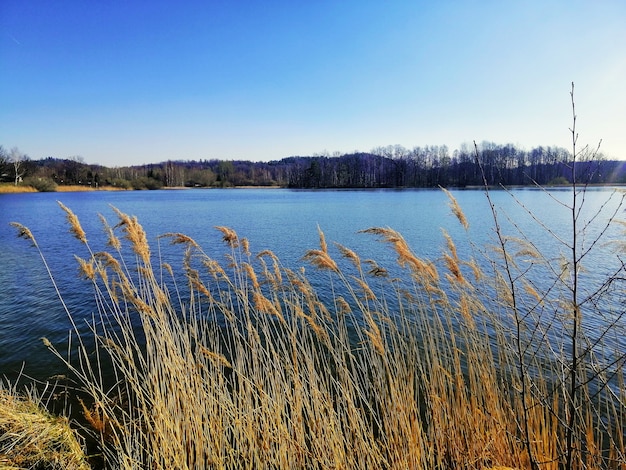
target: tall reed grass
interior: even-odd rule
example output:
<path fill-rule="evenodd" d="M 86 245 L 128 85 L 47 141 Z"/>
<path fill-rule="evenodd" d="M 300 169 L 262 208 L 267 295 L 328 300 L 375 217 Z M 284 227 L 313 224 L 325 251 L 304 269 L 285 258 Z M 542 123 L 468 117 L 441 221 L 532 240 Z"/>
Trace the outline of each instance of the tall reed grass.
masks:
<path fill-rule="evenodd" d="M 108 239 L 107 247 L 93 248 L 73 211 L 63 205 L 72 234 L 85 245 L 85 258 L 77 258 L 82 276 L 91 284 L 98 308 L 90 325 L 94 342 L 74 322 L 70 356 L 46 340 L 46 346 L 64 362 L 81 384 L 86 397 L 80 403 L 106 468 L 196 469 L 213 468 L 425 469 L 468 468 L 563 468 L 568 456 L 569 392 L 563 377 L 568 365 L 563 345 L 551 341 L 546 320 L 568 311 L 556 289 L 531 282 L 529 260 L 544 260 L 532 242 L 510 238 L 500 249 L 472 251 L 476 258 L 461 259 L 453 238 L 444 233 L 440 260 L 421 259 L 396 230 L 373 226 L 361 234 L 387 244 L 397 259 L 397 266 L 383 265 L 339 244 L 329 246 L 321 229 L 319 247 L 304 253 L 304 262 L 326 273 L 332 295 L 323 297 L 303 268 L 297 271 L 286 266 L 269 250 L 253 254 L 247 240 L 228 227 L 218 227 L 228 251 L 226 259 L 212 259 L 194 240 L 181 233 L 167 233 L 159 239 L 181 247 L 182 274 L 155 256 L 139 220 L 115 209 L 117 221 L 113 227 L 101 216 Z M 599 358 L 600 341 L 588 345 L 586 379 L 578 383 L 581 400 L 577 406 L 575 457 L 570 468 L 626 468 L 624 353 Z M 454 197 L 448 192 L 452 211 L 465 229 L 469 225 Z M 21 236 L 37 243 L 29 229 L 14 223 Z M 622 327 L 616 320 L 609 327 L 612 335 Z M 564 273 L 555 268 L 555 285 Z M 593 307 L 603 309 L 601 295 Z"/>
<path fill-rule="evenodd" d="M 12 183 L 0 183 L 0 194 L 20 193 L 29 192 L 37 192 L 37 190 L 31 186 L 21 185 L 17 186 Z"/>

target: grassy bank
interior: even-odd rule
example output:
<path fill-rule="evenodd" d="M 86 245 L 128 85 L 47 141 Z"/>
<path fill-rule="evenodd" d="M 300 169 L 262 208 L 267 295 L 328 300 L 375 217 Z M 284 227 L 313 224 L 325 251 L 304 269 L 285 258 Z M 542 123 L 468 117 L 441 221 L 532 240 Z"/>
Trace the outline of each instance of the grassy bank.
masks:
<path fill-rule="evenodd" d="M 30 186 L 22 185 L 16 185 L 9 183 L 0 183 L 0 194 L 7 193 L 5 194 L 14 193 L 27 193 L 38 192 L 36 189 Z"/>
<path fill-rule="evenodd" d="M 132 190 L 132 188 L 126 188 L 115 186 L 100 186 L 96 188 L 90 186 L 78 185 L 56 185 L 51 189 L 46 189 L 46 192 L 81 192 L 104 191 L 119 191 Z M 10 183 L 0 183 L 0 194 L 7 193 L 29 193 L 42 192 L 34 187 L 26 184 L 21 184 L 17 185 Z M 280 186 L 239 186 L 236 188 L 251 189 L 276 189 Z M 162 190 L 176 190 L 193 189 L 187 187 L 163 187 Z"/>
<path fill-rule="evenodd" d="M 123 191 L 128 189 L 123 188 L 112 186 L 99 186 L 98 188 L 94 188 L 90 186 L 76 185 L 58 185 L 56 188 L 56 192 L 72 192 L 95 191 Z"/>
<path fill-rule="evenodd" d="M 48 192 L 76 192 L 99 191 L 117 191 L 124 190 L 126 189 L 112 186 L 102 186 L 97 188 L 97 189 L 90 186 L 78 185 L 53 185 L 55 186 L 50 186 L 45 190 Z M 29 193 L 40 192 L 39 190 L 32 186 L 25 184 L 0 183 L 0 194 L 7 193 Z"/>
<path fill-rule="evenodd" d="M 51 415 L 44 410 L 43 402 L 34 395 L 21 396 L 13 389 L 7 388 L 0 382 L 0 469 L 19 469 L 32 468 L 36 469 L 85 470 L 90 468 L 80 440 L 74 430 L 70 428 L 68 419 Z"/>

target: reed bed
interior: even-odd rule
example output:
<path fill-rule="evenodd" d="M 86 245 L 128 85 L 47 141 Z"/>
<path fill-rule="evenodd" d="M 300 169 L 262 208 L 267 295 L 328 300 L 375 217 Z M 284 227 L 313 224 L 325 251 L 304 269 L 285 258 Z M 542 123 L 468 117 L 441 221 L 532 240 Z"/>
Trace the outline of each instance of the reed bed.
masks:
<path fill-rule="evenodd" d="M 0 194 L 22 193 L 29 192 L 37 192 L 37 190 L 31 186 L 21 185 L 16 185 L 12 183 L 0 183 Z"/>
<path fill-rule="evenodd" d="M 538 307 L 548 310 L 560 301 L 540 294 L 529 283 L 517 302 L 501 271 L 485 272 L 474 259 L 460 259 L 453 239 L 444 233 L 441 260 L 420 259 L 396 230 L 378 227 L 364 230 L 362 235 L 387 244 L 398 262 L 386 267 L 339 244 L 329 245 L 320 229 L 320 246 L 305 253 L 303 261 L 326 274 L 334 295 L 323 298 L 303 269 L 285 268 L 271 250 L 253 254 L 247 240 L 227 227 L 219 227 L 228 254 L 221 260 L 212 259 L 194 240 L 180 233 L 167 233 L 158 240 L 180 246 L 183 276 L 154 255 L 138 219 L 116 210 L 117 222 L 113 227 L 101 216 L 109 242 L 96 252 L 73 212 L 63 205 L 73 235 L 85 245 L 86 255 L 78 260 L 81 274 L 92 286 L 98 310 L 89 326 L 95 342 L 84 333 L 72 336 L 72 358 L 46 340 L 47 347 L 67 365 L 88 397 L 82 401 L 83 416 L 99 446 L 101 465 L 107 468 L 196 469 L 212 468 L 425 469 L 561 468 L 567 450 L 565 423 L 569 397 L 561 381 L 563 358 L 537 324 Z M 625 468 L 625 395 L 623 381 L 594 395 L 591 380 L 581 387 L 589 401 L 580 405 L 581 439 L 574 468 Z M 450 193 L 452 211 L 465 229 L 469 225 Z M 515 328 L 513 308 L 524 311 L 523 329 Z M 610 380 L 623 377 L 623 362 L 615 362 Z M 20 236 L 36 242 L 28 229 L 16 224 Z M 531 252 L 518 250 L 520 260 Z"/>
<path fill-rule="evenodd" d="M 123 191 L 127 189 L 119 187 L 106 185 L 95 187 L 88 185 L 59 185 L 55 188 L 57 192 L 75 192 L 98 191 Z"/>
<path fill-rule="evenodd" d="M 104 186 L 94 187 L 86 185 L 55 185 L 53 191 L 58 192 L 78 192 L 101 191 L 123 191 L 128 189 L 112 186 Z M 36 188 L 27 184 L 23 183 L 16 185 L 12 183 L 0 183 L 0 194 L 19 193 L 31 193 L 40 192 Z"/>

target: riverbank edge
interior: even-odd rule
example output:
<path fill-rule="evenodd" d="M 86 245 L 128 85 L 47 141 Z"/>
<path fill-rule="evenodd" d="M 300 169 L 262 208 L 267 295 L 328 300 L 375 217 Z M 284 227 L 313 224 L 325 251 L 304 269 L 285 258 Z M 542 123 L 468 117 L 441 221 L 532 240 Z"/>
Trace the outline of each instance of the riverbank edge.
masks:
<path fill-rule="evenodd" d="M 296 189 L 319 190 L 377 190 L 381 189 L 398 190 L 402 190 L 409 189 L 413 190 L 426 189 L 436 189 L 438 188 L 406 187 L 380 188 L 300 188 L 290 188 L 283 186 L 275 185 L 261 186 L 263 185 L 249 186 L 202 187 L 187 187 L 183 186 L 169 187 L 164 187 L 152 190 L 142 189 L 125 188 L 110 186 L 104 186 L 96 188 L 87 186 L 74 185 L 70 186 L 58 186 L 53 192 L 99 192 L 104 191 L 108 192 L 113 191 L 163 191 L 201 189 L 205 190 L 236 189 Z M 40 191 L 30 186 L 15 186 L 12 184 L 0 184 L 0 194 L 20 194 L 46 192 Z M 600 183 L 598 184 L 588 184 L 584 187 L 626 187 L 626 183 Z M 539 187 L 533 185 L 515 185 L 503 187 L 506 189 L 535 189 Z M 466 190 L 485 190 L 484 186 L 467 186 L 463 187 L 449 187 L 449 189 Z M 548 185 L 542 186 L 543 189 L 547 188 L 552 189 L 564 189 L 571 188 L 571 184 L 560 184 L 558 185 Z M 489 189 L 494 190 L 502 189 L 502 186 L 490 186 Z"/>
<path fill-rule="evenodd" d="M 128 191 L 152 191 L 143 189 L 139 190 L 131 188 L 125 188 L 110 186 L 103 186 L 96 188 L 88 186 L 72 185 L 70 186 L 58 186 L 55 190 L 50 192 L 75 192 Z M 163 187 L 155 190 L 179 190 L 202 189 L 285 189 L 281 186 L 276 185 L 272 186 L 242 186 L 218 187 L 185 187 L 181 186 L 173 187 Z M 0 184 L 0 194 L 35 193 L 43 192 L 36 189 L 30 186 L 20 185 L 16 186 L 12 184 Z"/>

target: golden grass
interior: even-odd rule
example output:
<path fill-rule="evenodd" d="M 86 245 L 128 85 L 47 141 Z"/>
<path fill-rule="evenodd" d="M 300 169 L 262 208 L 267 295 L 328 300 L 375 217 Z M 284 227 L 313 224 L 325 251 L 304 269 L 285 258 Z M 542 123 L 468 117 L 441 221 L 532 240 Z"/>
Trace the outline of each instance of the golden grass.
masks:
<path fill-rule="evenodd" d="M 115 210 L 119 223 L 112 227 L 103 219 L 111 251 L 93 252 L 74 213 L 64 206 L 72 234 L 86 245 L 89 259 L 78 259 L 83 276 L 90 281 L 99 307 L 94 348 L 83 337 L 77 347 L 78 362 L 67 363 L 92 399 L 83 406 L 85 420 L 90 424 L 109 468 L 300 468 L 477 469 L 530 468 L 531 457 L 545 469 L 559 469 L 564 450 L 562 415 L 567 398 L 563 387 L 551 388 L 551 378 L 559 376 L 559 363 L 536 354 L 527 364 L 542 372 L 532 378 L 532 393 L 522 396 L 520 384 L 530 376 L 521 376 L 507 321 L 510 292 L 478 270 L 475 260 L 462 260 L 452 239 L 446 234 L 441 267 L 449 272 L 440 277 L 436 262 L 417 258 L 400 234 L 388 228 L 375 227 L 363 231 L 390 245 L 397 257 L 397 278 L 373 259 L 364 261 L 350 248 L 337 244 L 339 258 L 335 260 L 320 229 L 320 248 L 307 251 L 303 258 L 326 275 L 334 295 L 323 299 L 304 272 L 282 267 L 276 255 L 266 250 L 253 257 L 248 242 L 228 227 L 217 227 L 227 248 L 226 264 L 209 257 L 195 241 L 181 234 L 165 234 L 162 239 L 182 247 L 185 287 L 169 265 L 154 263 L 145 233 L 136 218 Z M 605 404 L 609 433 L 601 427 L 591 408 L 581 407 L 587 449 L 604 449 L 606 454 L 594 451 L 594 466 L 609 454 L 613 468 L 624 468 L 625 445 L 618 432 L 624 425 L 624 396 Z M 116 382 L 102 382 L 97 357 L 110 357 Z M 125 240 L 136 255 L 136 266 L 123 258 L 119 249 Z M 524 444 L 523 419 L 529 420 L 529 446 Z M 27 228 L 16 224 L 19 234 L 35 242 Z M 64 362 L 64 356 L 48 342 L 46 346 Z M 452 209 L 462 225 L 466 226 L 457 206 Z M 584 468 L 590 453 L 573 468 Z"/>
<path fill-rule="evenodd" d="M 37 190 L 31 186 L 21 185 L 17 185 L 17 186 L 12 183 L 0 183 L 0 194 L 5 193 L 7 194 L 12 193 L 24 193 L 37 192 Z"/>
<path fill-rule="evenodd" d="M 46 412 L 36 399 L 18 396 L 15 391 L 4 388 L 0 385 L 0 468 L 7 469 L 23 469 L 27 468 L 69 470 L 81 470 L 90 468 L 83 450 L 83 446 L 78 440 L 76 432 L 70 428 L 67 418 L 53 416 Z"/>
<path fill-rule="evenodd" d="M 112 186 L 99 186 L 97 189 L 90 186 L 80 185 L 57 185 L 55 191 L 58 192 L 77 192 L 100 191 L 123 191 L 128 189 Z M 12 183 L 0 183 L 0 194 L 5 193 L 34 193 L 39 191 L 31 186 L 23 184 L 16 185 Z"/>
<path fill-rule="evenodd" d="M 58 185 L 55 192 L 77 192 L 100 191 L 124 191 L 128 189 L 115 186 L 100 186 L 96 188 L 90 186 L 82 185 Z"/>

